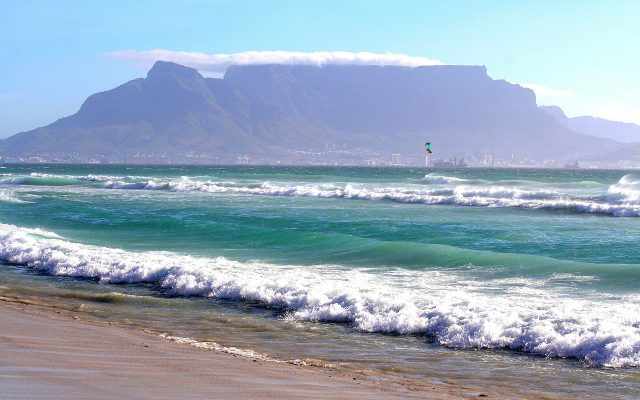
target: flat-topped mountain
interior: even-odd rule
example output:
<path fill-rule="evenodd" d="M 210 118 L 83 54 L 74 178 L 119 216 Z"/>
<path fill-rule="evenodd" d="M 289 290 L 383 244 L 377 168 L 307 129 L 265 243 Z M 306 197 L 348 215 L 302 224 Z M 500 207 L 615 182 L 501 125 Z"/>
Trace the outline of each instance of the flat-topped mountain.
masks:
<path fill-rule="evenodd" d="M 575 159 L 593 154 L 595 145 L 599 152 L 619 150 L 620 144 L 610 140 L 594 138 L 573 131 L 537 106 L 534 93 L 529 89 L 489 77 L 485 68 L 478 66 L 428 66 L 415 68 L 391 66 L 337 66 L 259 65 L 230 67 L 223 79 L 205 78 L 194 69 L 159 60 L 144 78 L 136 79 L 108 91 L 94 94 L 87 99 L 76 114 L 61 119 L 47 126 L 14 135 L 0 143 L 0 153 L 8 156 L 63 153 L 125 161 L 144 156 L 151 161 L 185 161 L 192 156 L 215 162 L 234 162 L 239 155 L 264 160 L 323 157 L 321 153 L 327 149 L 340 149 L 346 159 L 387 158 L 392 152 L 420 158 L 424 141 L 431 141 L 438 155 L 445 156 L 474 152 L 485 152 L 537 159 Z"/>

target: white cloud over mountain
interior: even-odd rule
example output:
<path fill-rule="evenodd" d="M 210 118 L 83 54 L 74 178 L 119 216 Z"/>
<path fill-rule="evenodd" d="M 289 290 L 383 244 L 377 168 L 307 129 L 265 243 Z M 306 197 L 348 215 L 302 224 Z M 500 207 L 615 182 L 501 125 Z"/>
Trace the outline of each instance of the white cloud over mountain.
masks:
<path fill-rule="evenodd" d="M 222 77 L 229 66 L 238 65 L 282 64 L 293 65 L 381 65 L 413 67 L 435 65 L 445 65 L 441 61 L 429 58 L 395 53 L 384 53 L 333 51 L 298 52 L 290 51 L 252 51 L 224 54 L 208 54 L 200 52 L 192 52 L 156 49 L 143 51 L 133 50 L 116 51 L 105 54 L 109 57 L 132 61 L 146 68 L 151 67 L 155 61 L 161 60 L 174 62 L 195 68 L 206 76 Z M 523 83 L 519 85 L 533 90 L 538 97 L 570 97 L 576 95 L 572 91 L 552 88 L 533 83 Z M 615 116 L 622 120 L 637 122 L 637 118 L 633 118 L 628 115 L 620 115 L 619 108 L 617 113 L 609 112 L 596 113 L 604 116 L 611 117 Z"/>
<path fill-rule="evenodd" d="M 176 51 L 156 49 L 143 51 L 130 50 L 110 52 L 106 55 L 113 58 L 132 60 L 146 67 L 150 67 L 157 60 L 169 61 L 192 67 L 209 76 L 221 76 L 230 65 L 238 65 L 283 64 L 310 65 L 388 65 L 413 67 L 429 65 L 442 65 L 442 62 L 428 58 L 392 53 L 353 52 L 337 51 L 300 52 L 284 51 L 251 51 L 227 54 L 208 54 L 197 52 Z"/>

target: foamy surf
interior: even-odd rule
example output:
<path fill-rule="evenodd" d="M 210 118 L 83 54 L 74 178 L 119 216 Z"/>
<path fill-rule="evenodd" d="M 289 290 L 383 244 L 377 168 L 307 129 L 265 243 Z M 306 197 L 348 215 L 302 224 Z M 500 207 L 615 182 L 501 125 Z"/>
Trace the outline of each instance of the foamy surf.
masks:
<path fill-rule="evenodd" d="M 225 346 L 212 341 L 204 341 L 198 340 L 188 337 L 173 336 L 166 333 L 161 333 L 159 336 L 170 341 L 191 346 L 198 348 L 210 350 L 256 360 L 305 366 L 312 366 L 328 368 L 334 368 L 336 365 L 313 359 L 296 359 L 282 360 L 271 357 L 266 354 L 260 353 L 250 349 L 244 349 L 231 346 Z"/>
<path fill-rule="evenodd" d="M 8 191 L 0 190 L 0 202 L 4 202 L 18 204 L 24 204 L 31 203 L 30 201 L 24 200 L 17 197 L 12 193 Z"/>
<path fill-rule="evenodd" d="M 249 349 L 242 349 L 235 347 L 224 346 L 212 341 L 199 341 L 193 338 L 176 336 L 170 335 L 166 333 L 161 333 L 160 337 L 177 343 L 184 344 L 199 348 L 207 349 L 215 351 L 239 356 L 247 358 L 259 359 L 264 361 L 277 362 L 281 362 L 281 361 L 270 357 L 265 354 L 259 353 Z"/>
<path fill-rule="evenodd" d="M 472 180 L 442 175 L 432 174 L 426 174 L 423 178 L 418 181 L 418 183 L 425 184 L 444 184 L 457 183 L 461 184 L 462 183 L 489 183 L 488 181 L 476 180 Z"/>
<path fill-rule="evenodd" d="M 489 294 L 476 286 L 460 282 L 460 277 L 447 270 L 413 271 L 398 269 L 356 269 L 327 265 L 310 267 L 252 262 L 240 262 L 221 257 L 202 258 L 163 252 L 133 252 L 103 247 L 90 246 L 66 241 L 46 231 L 0 224 L 0 259 L 5 262 L 27 266 L 46 274 L 87 278 L 106 283 L 152 283 L 169 295 L 245 301 L 281 311 L 284 318 L 301 321 L 334 322 L 348 323 L 359 331 L 427 335 L 442 345 L 454 348 L 502 348 L 549 357 L 567 357 L 581 359 L 586 365 L 605 367 L 640 367 L 640 304 L 636 302 L 623 303 L 571 297 L 522 278 L 521 290 L 514 290 L 514 282 L 485 282 L 496 287 Z M 549 279 L 569 279 L 555 275 Z"/>
<path fill-rule="evenodd" d="M 452 186 L 442 185 L 432 189 L 402 186 L 390 186 L 386 187 L 360 184 L 340 184 L 324 185 L 294 184 L 267 182 L 249 184 L 229 182 L 199 181 L 184 177 L 176 181 L 164 182 L 152 180 L 141 182 L 106 182 L 103 188 L 114 189 L 165 190 L 180 192 L 199 192 L 223 194 L 346 199 L 353 200 L 388 201 L 410 204 L 470 206 L 477 207 L 494 207 L 557 210 L 580 213 L 602 214 L 620 217 L 640 217 L 640 191 L 635 187 L 624 183 L 624 176 L 618 184 L 609 187 L 605 201 L 594 200 L 594 196 L 582 197 L 564 193 L 553 189 L 534 189 L 497 185 L 477 185 L 459 184 L 465 180 L 455 180 L 456 184 Z"/>
<path fill-rule="evenodd" d="M 590 181 L 549 184 L 529 181 L 495 181 L 466 179 L 442 175 L 429 174 L 417 183 L 372 184 L 368 183 L 324 183 L 320 184 L 270 181 L 219 181 L 201 177 L 190 177 L 172 178 L 160 177 L 93 175 L 78 176 L 32 173 L 27 176 L 4 176 L 0 181 L 5 186 L 20 185 L 53 186 L 88 185 L 92 188 L 127 190 L 142 190 L 190 193 L 208 193 L 225 195 L 299 197 L 375 201 L 386 201 L 404 204 L 447 205 L 495 208 L 519 208 L 533 210 L 544 210 L 606 215 L 618 217 L 640 217 L 640 179 L 634 174 L 624 175 L 618 182 L 607 187 Z"/>

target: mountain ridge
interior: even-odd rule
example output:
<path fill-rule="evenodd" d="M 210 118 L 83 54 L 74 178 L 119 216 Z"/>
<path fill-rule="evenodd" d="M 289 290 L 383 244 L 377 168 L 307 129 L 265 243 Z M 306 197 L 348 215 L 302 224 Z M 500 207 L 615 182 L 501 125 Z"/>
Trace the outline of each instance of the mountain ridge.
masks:
<path fill-rule="evenodd" d="M 205 78 L 197 70 L 170 62 L 157 61 L 145 77 L 132 80 L 112 89 L 89 96 L 75 114 L 58 120 L 47 126 L 14 135 L 0 143 L 0 153 L 6 155 L 69 153 L 85 157 L 99 157 L 126 162 L 142 155 L 148 159 L 172 162 L 198 157 L 208 162 L 234 162 L 241 155 L 267 161 L 326 159 L 326 149 L 344 148 L 342 156 L 335 151 L 329 156 L 360 162 L 370 159 L 386 159 L 393 152 L 421 158 L 421 146 L 425 140 L 433 141 L 442 156 L 474 152 L 490 152 L 507 156 L 570 159 L 590 156 L 594 140 L 600 150 L 615 151 L 621 146 L 615 141 L 590 137 L 572 131 L 537 106 L 534 91 L 502 80 L 492 80 L 484 66 L 432 66 L 418 67 L 331 65 L 324 66 L 274 65 L 230 66 L 223 78 Z M 587 137 L 592 142 L 589 146 L 583 145 Z"/>
<path fill-rule="evenodd" d="M 627 143 L 640 142 L 640 125 L 624 122 L 616 121 L 598 117 L 588 116 L 567 117 L 559 106 L 540 106 L 540 108 L 553 116 L 559 122 L 576 132 L 582 133 L 598 137 L 611 139 Z"/>

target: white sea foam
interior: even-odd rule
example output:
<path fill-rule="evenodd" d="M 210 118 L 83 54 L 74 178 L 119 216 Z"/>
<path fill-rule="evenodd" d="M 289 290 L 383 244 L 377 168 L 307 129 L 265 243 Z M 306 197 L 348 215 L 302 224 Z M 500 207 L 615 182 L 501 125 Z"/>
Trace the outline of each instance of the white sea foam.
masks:
<path fill-rule="evenodd" d="M 163 252 L 131 252 L 68 242 L 41 230 L 30 230 L 8 225 L 0 225 L 0 260 L 28 266 L 48 274 L 91 278 L 106 283 L 153 283 L 170 294 L 254 302 L 270 308 L 281 309 L 288 318 L 305 321 L 345 322 L 362 331 L 429 335 L 443 345 L 455 348 L 505 348 L 551 357 L 576 357 L 593 366 L 640 366 L 640 302 L 619 302 L 591 297 L 584 299 L 571 298 L 559 291 L 523 283 L 524 292 L 502 290 L 499 281 L 490 293 L 461 283 L 458 277 L 447 271 L 425 271 L 352 269 L 336 266 L 286 266 L 252 262 L 243 263 L 223 258 L 198 258 Z"/>
<path fill-rule="evenodd" d="M 0 202 L 12 203 L 17 204 L 21 204 L 30 203 L 30 202 L 19 198 L 15 196 L 16 195 L 9 191 L 0 190 Z"/>
<path fill-rule="evenodd" d="M 183 177 L 178 180 L 161 182 L 151 180 L 135 183 L 120 181 L 105 183 L 104 187 L 111 189 L 130 189 L 167 190 L 179 192 L 201 192 L 248 195 L 330 198 L 338 198 L 360 200 L 391 201 L 405 203 L 436 205 L 442 204 L 487 207 L 512 207 L 533 209 L 564 210 L 575 212 L 605 214 L 615 216 L 640 216 L 639 192 L 633 188 L 625 187 L 616 192 L 618 185 L 613 185 L 609 190 L 609 201 L 603 202 L 595 200 L 591 197 L 572 197 L 554 190 L 544 189 L 531 189 L 497 185 L 479 185 L 459 184 L 452 186 L 440 186 L 426 189 L 419 186 L 379 186 L 359 184 L 327 185 L 264 182 L 260 183 L 246 183 L 203 181 Z"/>
<path fill-rule="evenodd" d="M 207 349 L 230 354 L 237 355 L 243 357 L 263 360 L 264 361 L 271 361 L 276 362 L 280 361 L 263 354 L 249 349 L 242 349 L 234 347 L 230 347 L 224 346 L 212 341 L 199 341 L 192 338 L 185 337 L 173 336 L 164 333 L 159 335 L 168 340 L 178 343 L 190 345 L 194 347 Z"/>
<path fill-rule="evenodd" d="M 422 180 L 429 185 L 414 184 L 394 185 L 386 186 L 360 183 L 343 184 L 331 183 L 320 184 L 285 182 L 251 182 L 213 181 L 202 178 L 183 177 L 175 179 L 129 176 L 123 177 L 99 175 L 73 176 L 40 174 L 33 174 L 29 176 L 12 176 L 1 179 L 0 184 L 11 185 L 29 184 L 29 179 L 58 177 L 90 182 L 102 183 L 103 189 L 138 190 L 152 190 L 182 192 L 201 192 L 222 194 L 299 197 L 336 198 L 359 200 L 390 201 L 401 203 L 436 205 L 453 205 L 483 207 L 504 207 L 551 210 L 562 210 L 570 212 L 602 214 L 620 217 L 640 217 L 640 178 L 632 174 L 623 176 L 618 183 L 611 185 L 606 192 L 596 192 L 592 190 L 575 192 L 565 190 L 562 184 L 556 187 L 537 182 L 515 181 L 491 181 L 466 180 L 461 178 L 429 174 Z"/>
<path fill-rule="evenodd" d="M 202 341 L 187 337 L 174 336 L 163 333 L 159 337 L 178 343 L 185 344 L 199 348 L 206 349 L 253 359 L 258 359 L 263 361 L 308 366 L 319 366 L 327 368 L 333 368 L 334 364 L 327 363 L 313 359 L 300 359 L 282 360 L 276 359 L 265 354 L 249 349 L 243 349 L 235 347 L 222 345 L 212 341 Z"/>
<path fill-rule="evenodd" d="M 14 183 L 15 185 L 28 183 L 34 181 L 28 178 L 55 179 L 77 180 L 83 182 L 105 182 L 123 180 L 146 180 L 150 179 L 149 177 L 139 176 L 124 176 L 102 175 L 96 175 L 92 174 L 86 175 L 67 175 L 33 172 L 26 175 L 0 174 L 0 176 L 7 178 L 0 180 L 0 183 L 9 185 Z"/>
<path fill-rule="evenodd" d="M 461 183 L 464 182 L 472 182 L 466 179 L 448 176 L 431 174 L 426 174 L 420 181 L 420 183 L 433 184 Z"/>
<path fill-rule="evenodd" d="M 640 177 L 633 174 L 622 176 L 618 183 L 610 186 L 607 192 L 607 201 L 610 202 L 631 205 L 636 206 L 640 206 Z"/>
<path fill-rule="evenodd" d="M 172 184 L 169 182 L 157 182 L 153 180 L 149 180 L 137 182 L 128 182 L 107 180 L 103 187 L 109 189 L 133 189 L 156 190 L 169 190 L 172 188 Z"/>
<path fill-rule="evenodd" d="M 74 178 L 81 181 L 94 182 L 106 182 L 114 180 L 122 179 L 124 178 L 116 176 L 98 175 L 93 175 L 89 174 L 91 175 L 81 176 L 76 176 L 72 177 Z M 123 179 L 128 179 L 135 178 L 137 177 L 126 177 Z"/>

